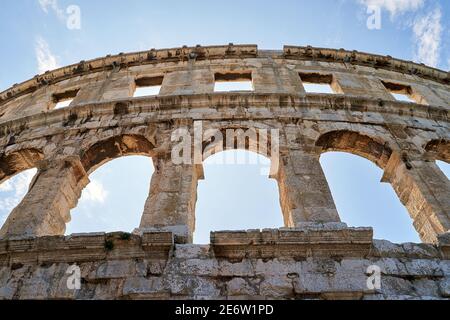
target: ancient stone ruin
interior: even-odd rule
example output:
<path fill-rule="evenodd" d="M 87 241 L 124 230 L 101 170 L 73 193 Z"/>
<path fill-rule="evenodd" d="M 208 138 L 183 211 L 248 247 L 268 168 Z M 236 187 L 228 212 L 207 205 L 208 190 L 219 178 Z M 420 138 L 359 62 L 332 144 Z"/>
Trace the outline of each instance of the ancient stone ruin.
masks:
<path fill-rule="evenodd" d="M 0 299 L 445 299 L 450 297 L 450 182 L 436 164 L 436 160 L 450 162 L 450 73 L 390 57 L 343 50 L 287 46 L 281 51 L 258 50 L 256 45 L 205 46 L 201 46 L 123 54 L 85 61 L 40 75 L 0 93 L 0 183 L 27 169 L 39 168 L 27 195 L 10 214 L 0 232 Z M 279 131 L 277 168 L 269 176 L 278 182 L 285 229 L 212 232 L 209 246 L 192 245 L 194 227 L 197 182 L 204 177 L 201 162 L 176 164 L 172 161 L 173 131 L 184 127 L 191 135 L 199 122 L 205 130 L 251 129 Z M 367 158 L 384 170 L 383 182 L 390 183 L 411 215 L 423 244 L 397 244 L 374 239 L 371 227 L 351 228 L 341 221 L 319 161 L 320 154 L 330 151 L 344 151 Z M 63 235 L 71 213 L 93 171 L 110 160 L 127 155 L 144 155 L 152 158 L 155 168 L 141 223 L 133 233 Z M 251 81 L 252 91 L 214 92 L 215 82 Z M 133 98 L 136 89 L 161 85 L 159 95 Z M 330 86 L 332 94 L 305 93 L 306 83 Z M 249 136 L 244 145 L 232 144 L 257 152 L 263 151 L 260 141 Z M 393 94 L 405 94 L 412 102 L 397 101 Z M 69 106 L 56 109 L 57 103 L 72 100 Z M 203 142 L 200 147 L 207 150 L 210 144 Z M 269 136 L 268 145 L 274 145 L 273 137 Z"/>

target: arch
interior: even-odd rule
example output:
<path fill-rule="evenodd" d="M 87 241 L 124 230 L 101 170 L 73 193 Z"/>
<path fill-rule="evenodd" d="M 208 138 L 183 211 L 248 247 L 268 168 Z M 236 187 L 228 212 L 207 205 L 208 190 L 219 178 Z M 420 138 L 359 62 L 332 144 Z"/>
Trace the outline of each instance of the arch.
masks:
<path fill-rule="evenodd" d="M 442 139 L 436 139 L 438 140 L 433 140 L 428 143 L 427 144 L 424 149 L 428 152 L 433 155 L 434 160 L 438 160 L 450 163 L 450 140 Z"/>
<path fill-rule="evenodd" d="M 104 139 L 97 141 L 84 149 L 81 153 L 81 162 L 89 178 L 99 168 L 108 163 L 121 158 L 133 156 L 143 156 L 151 158 L 154 154 L 154 146 L 148 139 L 141 135 L 131 134 L 121 134 L 119 135 L 114 135 Z M 90 190 L 88 184 L 83 190 L 82 195 L 86 196 L 86 192 L 88 192 L 88 198 L 93 196 L 89 194 L 97 190 L 94 189 Z M 90 187 L 95 182 L 94 188 L 101 186 L 97 179 L 91 181 Z M 72 209 L 73 210 L 77 210 L 78 206 Z M 98 201 L 94 197 L 93 202 Z M 147 191 L 147 187 L 143 190 Z M 80 201 L 84 198 L 80 197 Z M 100 190 L 103 192 L 106 190 Z M 129 166 L 123 167 L 128 168 Z"/>
<path fill-rule="evenodd" d="M 151 178 L 154 170 L 151 158 L 144 156 L 138 156 L 128 154 L 122 157 L 118 157 L 104 164 L 89 175 L 90 182 L 83 190 L 76 207 L 71 210 L 71 220 L 67 225 L 66 234 L 92 232 L 112 232 L 119 231 L 130 232 L 139 226 L 145 202 L 148 196 L 148 191 Z"/>
<path fill-rule="evenodd" d="M 389 144 L 378 141 L 378 140 L 358 132 L 346 130 L 339 130 L 337 131 L 331 131 L 320 136 L 316 143 L 316 146 L 322 147 L 322 152 L 338 151 L 351 153 L 367 159 L 375 163 L 379 167 L 383 169 L 385 168 L 392 154 L 392 149 L 387 145 Z"/>
<path fill-rule="evenodd" d="M 284 227 L 283 214 L 280 204 L 280 191 L 276 180 L 270 179 L 266 173 L 271 166 L 270 159 L 255 152 L 241 149 L 234 149 L 215 153 L 204 162 L 205 179 L 199 183 L 196 210 L 195 242 L 198 244 L 209 243 L 209 232 L 220 230 L 239 230 L 273 228 Z M 244 167 L 242 163 L 226 162 L 229 159 L 242 157 L 248 159 L 254 156 L 259 160 L 255 163 L 247 163 Z"/>
<path fill-rule="evenodd" d="M 153 157 L 153 150 L 155 146 L 147 139 L 144 136 L 128 134 L 111 137 L 97 142 L 91 146 L 84 152 L 82 152 L 81 159 L 82 164 L 88 174 L 92 173 L 94 171 L 99 167 L 107 162 L 122 156 L 139 155 Z"/>
<path fill-rule="evenodd" d="M 8 179 L 21 172 L 29 169 L 37 167 L 38 163 L 44 159 L 44 154 L 40 150 L 33 148 L 28 149 L 23 149 L 7 154 L 0 155 L 0 184 Z"/>
<path fill-rule="evenodd" d="M 212 137 L 208 136 L 208 141 L 203 141 L 202 147 L 203 161 L 205 161 L 210 157 L 221 152 L 233 150 L 242 150 L 249 151 L 270 159 L 275 151 L 276 145 L 272 144 L 272 130 L 276 128 L 268 127 L 264 127 L 236 125 L 231 125 L 218 128 L 207 128 L 206 132 L 212 130 L 220 135 L 222 141 L 216 141 L 216 136 Z"/>
<path fill-rule="evenodd" d="M 341 219 L 351 227 L 369 226 L 373 228 L 376 239 L 384 239 L 395 243 L 414 242 L 420 241 L 418 232 L 414 229 L 413 220 L 407 209 L 402 203 L 390 184 L 379 183 L 384 171 L 366 158 L 346 152 L 328 152 L 321 157 L 320 162 L 323 169 L 335 203 Z"/>
<path fill-rule="evenodd" d="M 7 154 L 0 155 L 0 186 L 4 183 L 8 184 L 6 192 L 10 191 L 15 193 L 15 195 L 6 197 L 8 200 L 0 205 L 0 215 L 3 215 L 6 221 L 11 214 L 13 209 L 22 201 L 24 196 L 27 194 L 29 187 L 29 183 L 33 181 L 32 176 L 36 177 L 35 173 L 28 177 L 29 178 L 28 182 L 24 182 L 28 179 L 26 177 L 31 171 L 31 169 L 38 167 L 38 163 L 44 159 L 44 154 L 40 150 L 33 148 L 27 149 L 20 149 Z M 3 233 L 5 226 L 0 216 L 0 233 Z M 20 179 L 15 182 L 13 182 L 12 178 Z M 19 193 L 18 190 L 22 190 Z"/>

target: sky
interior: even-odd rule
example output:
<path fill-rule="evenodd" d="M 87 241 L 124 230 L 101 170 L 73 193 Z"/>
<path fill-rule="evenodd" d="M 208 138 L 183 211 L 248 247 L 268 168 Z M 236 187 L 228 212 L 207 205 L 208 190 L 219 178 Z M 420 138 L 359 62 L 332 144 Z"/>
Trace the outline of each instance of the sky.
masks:
<path fill-rule="evenodd" d="M 258 0 L 198 1 L 78 0 L 2 0 L 0 6 L 0 36 L 4 45 L 0 51 L 0 91 L 48 70 L 109 54 L 170 47 L 225 44 L 257 44 L 260 49 L 282 49 L 283 45 L 310 45 L 320 47 L 342 48 L 386 55 L 419 62 L 445 70 L 450 70 L 450 0 L 320 0 L 264 1 Z M 199 183 L 195 242 L 208 243 L 210 230 L 245 229 L 280 227 L 282 222 L 276 182 L 261 174 L 261 167 L 267 165 L 267 160 L 261 158 L 261 165 L 214 165 L 215 155 L 205 162 L 205 180 Z M 322 155 L 321 162 L 342 220 L 352 226 L 373 226 L 376 238 L 400 242 L 420 242 L 411 220 L 389 184 L 380 183 L 382 171 L 369 161 L 353 155 L 338 153 L 330 153 Z M 131 231 L 139 225 L 140 217 L 147 196 L 153 167 L 151 159 L 143 157 L 127 157 L 115 160 L 101 167 L 90 176 L 91 184 L 85 189 L 76 209 L 72 210 L 72 220 L 68 225 L 67 234 L 85 232 L 108 231 Z M 35 171 L 27 171 L 0 185 L 0 225 L 25 193 Z M 449 164 L 438 163 L 449 177 Z M 377 13 L 380 8 L 380 20 Z"/>

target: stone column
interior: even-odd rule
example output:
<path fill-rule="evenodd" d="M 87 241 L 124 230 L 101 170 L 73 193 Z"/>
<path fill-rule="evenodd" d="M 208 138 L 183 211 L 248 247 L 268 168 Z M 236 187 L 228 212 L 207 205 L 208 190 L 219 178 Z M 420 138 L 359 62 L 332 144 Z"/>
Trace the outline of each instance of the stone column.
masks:
<path fill-rule="evenodd" d="M 57 160 L 53 162 L 44 161 L 39 164 L 38 171 L 30 186 L 28 193 L 22 201 L 11 213 L 0 231 L 0 238 L 34 237 L 64 235 L 66 229 L 66 225 L 70 220 L 70 210 L 76 206 L 79 198 L 83 189 L 89 182 L 88 177 L 78 157 L 71 157 L 61 160 Z"/>
<path fill-rule="evenodd" d="M 414 221 L 414 225 L 420 236 L 424 242 L 436 243 L 439 235 L 446 233 L 450 230 L 450 182 L 444 174 L 435 163 L 422 160 L 415 160 L 406 163 L 398 153 L 394 152 L 389 161 L 385 169 L 385 173 L 382 181 L 391 183 L 401 201 L 407 208 L 411 217 Z"/>
<path fill-rule="evenodd" d="M 337 211 L 325 176 L 319 161 L 320 155 L 310 151 L 296 150 L 290 149 L 280 156 L 279 171 L 277 177 L 280 193 L 280 201 L 286 227 L 299 227 L 307 223 L 320 223 L 341 222 Z"/>
<path fill-rule="evenodd" d="M 197 190 L 198 180 L 203 178 L 203 171 L 201 165 L 176 165 L 171 161 L 170 157 L 154 157 L 155 171 L 152 177 L 149 195 L 145 205 L 144 211 L 139 229 L 142 231 L 154 228 L 174 232 L 176 243 L 192 243 L 193 239 L 193 233 L 195 229 L 195 209 L 197 198 Z"/>

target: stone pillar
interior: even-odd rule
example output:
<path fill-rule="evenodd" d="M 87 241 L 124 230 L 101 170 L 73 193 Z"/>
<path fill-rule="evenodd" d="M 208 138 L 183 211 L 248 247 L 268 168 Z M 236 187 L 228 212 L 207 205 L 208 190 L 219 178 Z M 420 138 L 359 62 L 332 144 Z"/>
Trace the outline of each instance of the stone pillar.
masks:
<path fill-rule="evenodd" d="M 416 160 L 406 163 L 398 153 L 393 153 L 385 169 L 385 173 L 382 181 L 391 183 L 401 201 L 407 208 L 411 217 L 414 221 L 414 225 L 420 236 L 424 242 L 436 243 L 439 235 L 446 233 L 450 230 L 450 182 L 444 174 L 434 162 L 429 162 L 421 160 Z"/>
<path fill-rule="evenodd" d="M 193 233 L 195 229 L 195 209 L 197 198 L 197 190 L 198 180 L 203 178 L 203 171 L 201 165 L 176 165 L 171 161 L 170 157 L 154 157 L 155 171 L 152 177 L 149 196 L 146 202 L 140 226 L 141 231 L 155 228 L 173 232 L 177 243 L 192 243 L 193 239 Z"/>
<path fill-rule="evenodd" d="M 279 171 L 277 177 L 280 193 L 280 201 L 286 227 L 299 227 L 306 223 L 320 223 L 341 222 L 337 211 L 325 176 L 319 161 L 320 155 L 316 154 L 312 151 L 294 150 L 290 149 L 284 154 L 280 155 Z"/>
<path fill-rule="evenodd" d="M 79 198 L 83 189 L 89 182 L 88 177 L 78 157 L 71 157 L 50 163 L 46 161 L 41 162 L 38 167 L 38 172 L 31 184 L 28 193 L 22 201 L 11 213 L 0 231 L 0 238 L 34 237 L 64 235 L 66 229 L 66 225 L 70 220 L 70 210 L 76 206 Z"/>

